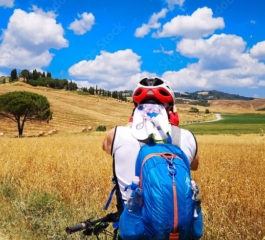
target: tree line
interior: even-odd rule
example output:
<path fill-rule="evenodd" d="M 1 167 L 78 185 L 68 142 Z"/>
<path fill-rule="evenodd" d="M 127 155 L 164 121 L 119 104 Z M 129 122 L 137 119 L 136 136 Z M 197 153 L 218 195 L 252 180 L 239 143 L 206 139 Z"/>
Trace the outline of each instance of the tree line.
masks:
<path fill-rule="evenodd" d="M 35 69 L 31 72 L 27 69 L 23 69 L 18 75 L 17 70 L 18 69 L 14 69 L 11 71 L 10 78 L 10 82 L 13 82 L 17 81 L 22 78 L 23 82 L 27 83 L 33 86 L 43 86 L 51 88 L 60 89 L 65 89 L 70 91 L 74 91 L 78 89 L 77 84 L 73 82 L 66 79 L 64 79 L 52 78 L 52 74 L 49 72 L 40 72 Z"/>
<path fill-rule="evenodd" d="M 52 78 L 52 76 L 51 72 L 40 72 L 35 69 L 31 72 L 30 71 L 26 69 L 22 70 L 18 75 L 17 70 L 18 69 L 13 69 L 10 74 L 10 82 L 14 82 L 17 81 L 22 78 L 24 82 L 29 84 L 33 86 L 41 86 L 58 89 L 65 89 L 71 91 L 75 91 L 78 89 L 77 84 L 73 82 L 66 79 L 64 79 Z M 80 89 L 83 93 L 87 94 L 96 95 L 100 95 L 106 97 L 110 97 L 121 100 L 122 101 L 127 101 L 127 98 L 123 92 L 105 90 L 97 87 L 92 87 L 92 86 L 88 88 L 84 87 Z"/>
<path fill-rule="evenodd" d="M 92 86 L 88 88 L 84 87 L 80 89 L 85 93 L 87 93 L 93 95 L 98 95 L 106 97 L 110 97 L 123 101 L 127 101 L 127 98 L 122 91 L 111 91 L 102 89 L 98 89 L 96 85 L 96 87 L 92 87 Z"/>

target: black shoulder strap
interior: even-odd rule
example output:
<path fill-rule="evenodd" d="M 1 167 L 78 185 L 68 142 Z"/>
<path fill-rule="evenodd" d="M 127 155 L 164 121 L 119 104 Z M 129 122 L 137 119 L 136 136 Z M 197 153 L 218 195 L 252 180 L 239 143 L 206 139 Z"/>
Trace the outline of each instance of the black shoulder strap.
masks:
<path fill-rule="evenodd" d="M 115 185 L 114 189 L 113 187 L 113 192 L 111 192 L 111 196 L 115 190 L 115 192 L 117 202 L 116 206 L 117 208 L 118 216 L 120 216 L 123 211 L 123 202 L 119 186 L 115 170 L 115 154 L 113 152 L 113 147 L 116 135 L 117 127 L 116 125 L 115 130 L 113 140 L 111 148 L 111 154 L 113 158 L 112 166 L 113 174 L 113 178 L 112 180 Z M 111 202 L 112 195 L 105 206 L 105 210 L 108 207 L 109 203 L 110 200 Z"/>
<path fill-rule="evenodd" d="M 116 205 L 118 214 L 119 217 L 123 211 L 123 202 L 122 197 L 119 186 L 117 178 L 115 171 L 115 156 L 113 156 L 113 178 L 114 182 L 116 185 L 116 193 L 115 191 L 117 203 Z"/>

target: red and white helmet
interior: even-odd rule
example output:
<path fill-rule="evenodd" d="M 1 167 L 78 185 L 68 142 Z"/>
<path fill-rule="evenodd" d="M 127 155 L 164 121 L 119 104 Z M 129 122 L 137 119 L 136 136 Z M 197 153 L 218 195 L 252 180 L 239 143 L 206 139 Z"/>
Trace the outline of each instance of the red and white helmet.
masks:
<path fill-rule="evenodd" d="M 175 97 L 174 93 L 172 89 L 165 80 L 162 79 L 157 77 L 153 77 L 155 78 L 145 78 L 141 80 L 140 81 L 137 85 L 133 93 L 133 100 L 136 106 L 144 101 L 148 100 L 152 100 L 155 99 L 166 106 L 168 106 L 168 105 L 172 107 L 174 106 Z"/>

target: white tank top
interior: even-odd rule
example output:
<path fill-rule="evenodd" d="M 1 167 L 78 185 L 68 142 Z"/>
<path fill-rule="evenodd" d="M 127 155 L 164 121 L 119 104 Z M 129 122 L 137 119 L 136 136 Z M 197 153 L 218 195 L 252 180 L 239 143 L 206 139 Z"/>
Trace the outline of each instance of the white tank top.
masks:
<path fill-rule="evenodd" d="M 140 144 L 137 139 L 134 138 L 131 133 L 131 126 L 119 126 L 116 127 L 112 146 L 111 153 L 114 159 L 115 163 L 115 171 L 121 193 L 124 200 L 126 199 L 126 194 L 124 190 L 126 186 L 130 185 L 135 173 L 135 164 L 138 153 L 140 149 Z M 197 153 L 197 144 L 196 140 L 194 136 L 190 131 L 180 128 L 180 146 L 188 158 L 190 163 L 192 162 L 195 157 Z"/>

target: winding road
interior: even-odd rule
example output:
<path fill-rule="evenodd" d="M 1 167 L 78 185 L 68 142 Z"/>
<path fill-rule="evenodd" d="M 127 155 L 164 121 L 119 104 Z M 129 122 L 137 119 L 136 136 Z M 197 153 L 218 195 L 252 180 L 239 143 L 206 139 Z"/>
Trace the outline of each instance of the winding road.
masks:
<path fill-rule="evenodd" d="M 218 121 L 222 119 L 221 114 L 215 114 L 216 118 L 215 120 L 211 120 L 214 121 Z"/>
<path fill-rule="evenodd" d="M 221 114 L 215 114 L 216 119 L 208 121 L 204 121 L 200 123 L 211 122 L 218 121 L 222 119 Z"/>

